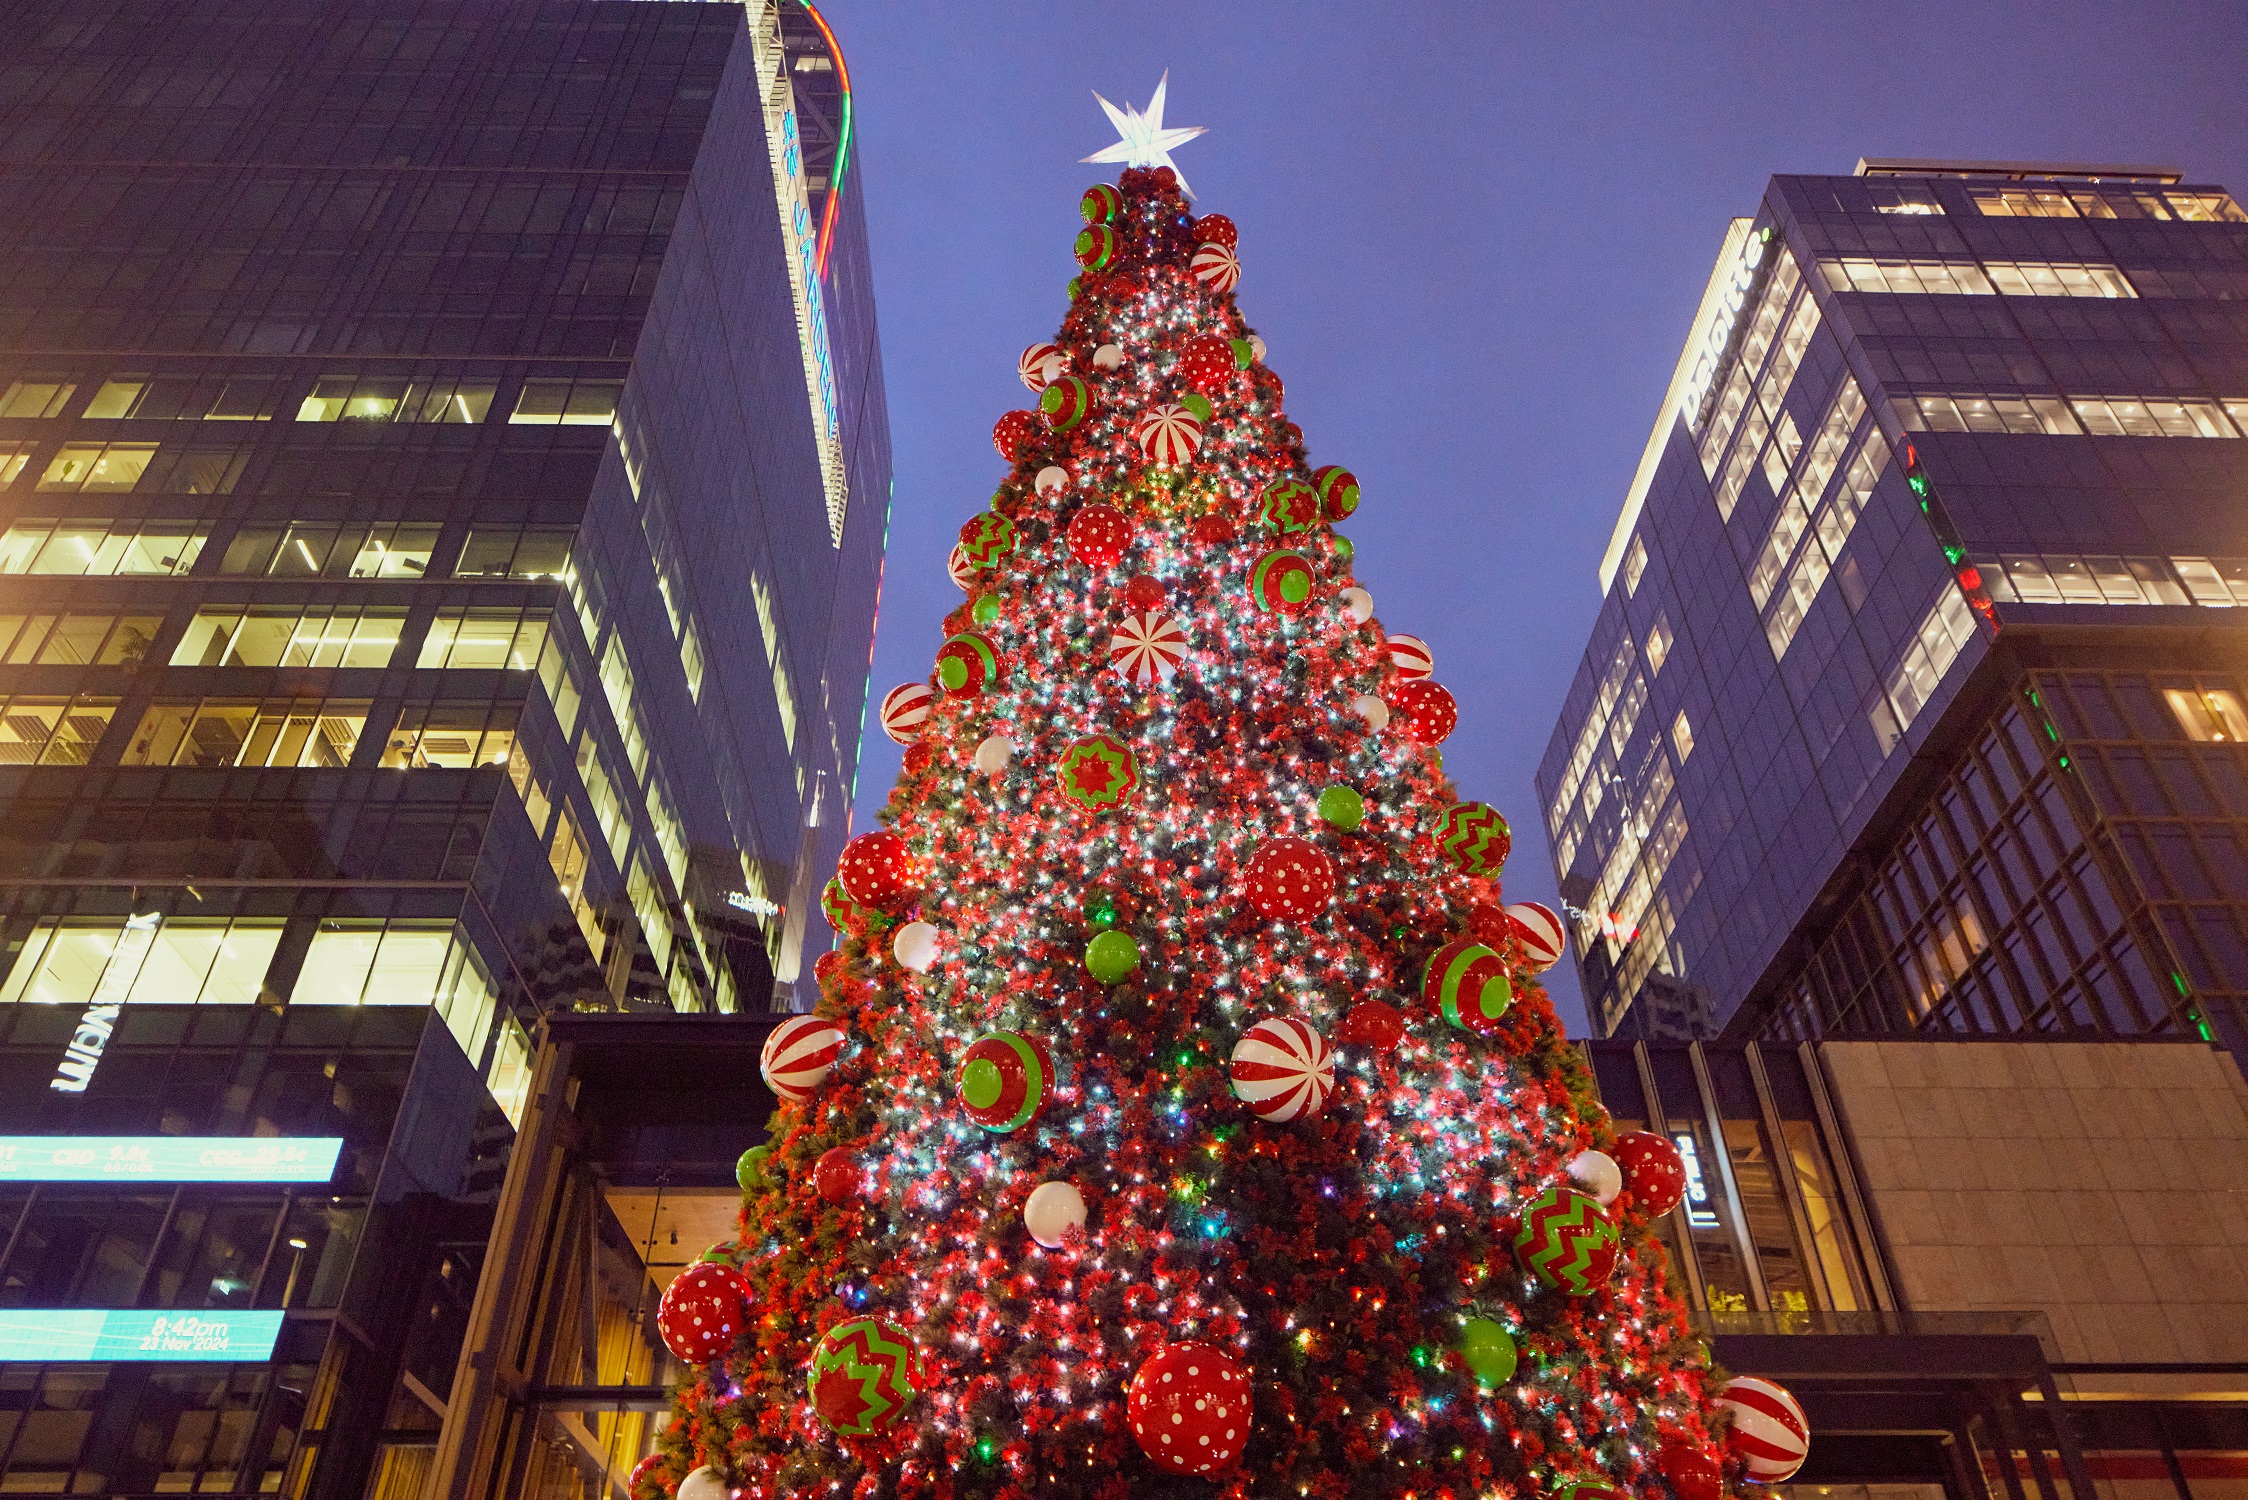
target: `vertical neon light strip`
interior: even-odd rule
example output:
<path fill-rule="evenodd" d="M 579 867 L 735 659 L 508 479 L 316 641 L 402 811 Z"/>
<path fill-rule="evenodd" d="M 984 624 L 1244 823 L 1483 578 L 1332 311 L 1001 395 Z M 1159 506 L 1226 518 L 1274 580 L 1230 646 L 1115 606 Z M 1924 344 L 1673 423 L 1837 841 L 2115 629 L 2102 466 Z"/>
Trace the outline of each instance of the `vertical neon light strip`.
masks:
<path fill-rule="evenodd" d="M 809 0 L 802 0 L 806 12 L 825 39 L 834 63 L 841 91 L 841 121 L 835 160 L 831 168 L 829 189 L 818 237 L 817 270 L 823 281 L 826 276 L 852 135 L 853 105 L 847 65 L 831 28 Z"/>

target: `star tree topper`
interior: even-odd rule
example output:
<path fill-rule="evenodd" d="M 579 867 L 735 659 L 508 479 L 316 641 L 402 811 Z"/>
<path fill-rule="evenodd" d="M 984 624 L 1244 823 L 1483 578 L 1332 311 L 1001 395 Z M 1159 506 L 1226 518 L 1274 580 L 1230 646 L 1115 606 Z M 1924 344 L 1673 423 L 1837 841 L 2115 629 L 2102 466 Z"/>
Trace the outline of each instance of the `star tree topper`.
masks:
<path fill-rule="evenodd" d="M 1205 132 L 1206 126 L 1165 128 L 1163 121 L 1168 74 L 1166 69 L 1144 113 L 1127 104 L 1121 111 L 1095 91 L 1094 95 L 1122 139 L 1080 160 L 1086 163 L 1124 163 L 1127 167 L 1168 167 L 1178 172 L 1168 152 Z M 1194 196 L 1181 173 L 1180 187 L 1190 199 Z"/>

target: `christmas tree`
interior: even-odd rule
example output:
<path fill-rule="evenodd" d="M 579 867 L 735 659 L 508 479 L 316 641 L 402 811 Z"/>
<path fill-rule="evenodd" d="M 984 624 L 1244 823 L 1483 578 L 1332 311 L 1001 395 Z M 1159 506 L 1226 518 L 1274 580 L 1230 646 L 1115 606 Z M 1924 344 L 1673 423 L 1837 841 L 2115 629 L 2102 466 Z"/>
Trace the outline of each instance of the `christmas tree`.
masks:
<path fill-rule="evenodd" d="M 640 1500 L 796 1496 L 1593 1496 L 1601 1490 L 1711 1500 L 1749 1450 L 1724 1441 L 1724 1396 L 1672 1290 L 1651 1224 L 1676 1203 L 1683 1176 L 1669 1142 L 1612 1130 L 1534 975 L 1560 955 L 1561 924 L 1543 907 L 1502 903 L 1505 819 L 1450 786 L 1438 753 L 1456 714 L 1418 638 L 1384 635 L 1337 529 L 1359 503 L 1348 471 L 1311 464 L 1263 345 L 1236 307 L 1236 226 L 1192 211 L 1164 151 L 1159 92 L 1147 115 L 1113 111 L 1140 163 L 1084 195 L 1068 314 L 1019 364 L 1038 407 L 1001 418 L 994 441 L 1010 469 L 949 559 L 964 593 L 929 677 L 884 699 L 883 726 L 910 747 L 878 829 L 851 840 L 825 904 L 843 943 L 820 963 L 820 1011 L 783 1023 L 765 1051 L 766 1076 L 783 1099 L 769 1146 L 744 1159 L 742 1233 L 673 1284 L 660 1315 L 666 1340 L 700 1369 L 633 1487 Z M 1802 1419 L 1779 1391 L 1763 1471 L 1784 1471 Z"/>

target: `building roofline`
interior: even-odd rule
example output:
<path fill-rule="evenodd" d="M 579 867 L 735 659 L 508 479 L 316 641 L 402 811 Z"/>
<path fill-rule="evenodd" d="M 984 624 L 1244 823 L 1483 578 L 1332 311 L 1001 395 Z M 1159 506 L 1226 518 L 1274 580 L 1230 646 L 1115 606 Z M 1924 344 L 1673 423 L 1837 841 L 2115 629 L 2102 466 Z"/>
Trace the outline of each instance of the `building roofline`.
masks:
<path fill-rule="evenodd" d="M 1627 497 L 1597 571 L 1603 597 L 1611 588 L 1658 467 L 1697 354 L 1723 300 L 1724 285 L 1753 226 L 1753 219 L 1744 217 L 1730 223 L 1663 398 L 1652 429 L 1627 492 Z"/>
<path fill-rule="evenodd" d="M 2123 180 L 2173 184 L 2183 180 L 2183 169 L 2153 165 L 1955 160 L 1915 158 L 1859 158 L 1854 176 L 1932 176 L 2018 180 Z"/>

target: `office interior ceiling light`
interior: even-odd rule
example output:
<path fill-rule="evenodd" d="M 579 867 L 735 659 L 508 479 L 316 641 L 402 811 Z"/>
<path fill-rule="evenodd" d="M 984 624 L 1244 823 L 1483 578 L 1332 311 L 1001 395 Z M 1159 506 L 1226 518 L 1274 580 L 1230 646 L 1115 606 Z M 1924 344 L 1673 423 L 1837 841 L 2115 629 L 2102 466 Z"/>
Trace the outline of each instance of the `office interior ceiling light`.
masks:
<path fill-rule="evenodd" d="M 1095 91 L 1094 95 L 1122 139 L 1080 160 L 1086 163 L 1122 163 L 1128 167 L 1168 167 L 1177 172 L 1169 151 L 1206 132 L 1206 126 L 1165 128 L 1163 121 L 1168 75 L 1166 69 L 1144 113 L 1128 104 L 1121 110 Z M 1195 195 L 1179 173 L 1180 188 L 1191 198 Z"/>

